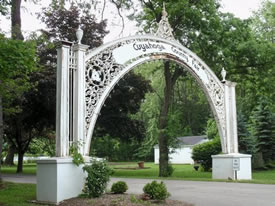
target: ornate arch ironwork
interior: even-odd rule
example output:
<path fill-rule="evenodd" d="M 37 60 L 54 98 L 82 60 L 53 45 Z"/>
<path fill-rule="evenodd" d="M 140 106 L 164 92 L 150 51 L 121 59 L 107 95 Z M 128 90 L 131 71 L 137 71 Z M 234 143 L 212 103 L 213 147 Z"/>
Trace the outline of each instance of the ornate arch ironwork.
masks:
<path fill-rule="evenodd" d="M 85 95 L 86 101 L 86 114 L 85 118 L 86 122 L 86 144 L 85 149 L 86 153 L 89 151 L 90 143 L 97 116 L 99 115 L 101 108 L 112 89 L 123 76 L 138 65 L 148 61 L 163 59 L 174 61 L 181 65 L 192 74 L 192 75 L 197 81 L 206 95 L 210 104 L 218 126 L 222 144 L 223 151 L 226 152 L 226 147 L 225 132 L 226 128 L 225 115 L 224 86 L 208 66 L 196 55 L 188 49 L 184 47 L 176 41 L 150 35 L 144 35 L 142 36 L 137 36 L 129 37 L 117 40 L 87 53 L 85 61 L 86 65 L 85 73 L 86 89 Z"/>

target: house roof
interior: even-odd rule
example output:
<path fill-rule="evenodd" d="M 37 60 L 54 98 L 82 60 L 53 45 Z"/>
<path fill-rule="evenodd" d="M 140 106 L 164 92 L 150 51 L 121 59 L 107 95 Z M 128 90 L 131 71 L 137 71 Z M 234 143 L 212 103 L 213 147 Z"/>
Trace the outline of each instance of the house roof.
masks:
<path fill-rule="evenodd" d="M 178 137 L 179 144 L 182 145 L 194 145 L 199 144 L 203 142 L 207 141 L 207 136 L 205 135 L 201 136 L 192 136 Z"/>
<path fill-rule="evenodd" d="M 180 146 L 192 146 L 203 143 L 204 142 L 208 141 L 208 139 L 206 135 L 202 135 L 204 136 L 189 136 L 179 137 L 177 138 Z M 155 149 L 159 148 L 158 144 L 154 146 Z"/>

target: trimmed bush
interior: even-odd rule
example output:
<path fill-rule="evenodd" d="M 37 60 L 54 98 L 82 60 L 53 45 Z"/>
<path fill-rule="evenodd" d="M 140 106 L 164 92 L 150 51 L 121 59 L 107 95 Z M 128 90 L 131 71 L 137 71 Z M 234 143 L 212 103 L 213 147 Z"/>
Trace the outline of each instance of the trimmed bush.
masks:
<path fill-rule="evenodd" d="M 128 190 L 128 186 L 127 186 L 126 182 L 122 181 L 118 181 L 118 182 L 112 184 L 111 191 L 112 192 L 116 194 L 122 194 Z"/>
<path fill-rule="evenodd" d="M 113 170 L 107 166 L 107 164 L 103 161 L 99 161 L 93 160 L 90 165 L 85 165 L 83 168 L 84 171 L 87 172 L 88 176 L 87 176 L 85 185 L 83 191 L 86 196 L 91 197 L 99 197 L 104 193 L 107 186 L 107 184 L 110 178 L 110 176 L 113 172 Z"/>
<path fill-rule="evenodd" d="M 211 155 L 215 155 L 221 153 L 221 146 L 220 139 L 218 138 L 216 138 L 212 140 L 198 145 L 194 146 L 192 154 L 192 158 L 197 162 L 200 163 L 204 171 L 209 171 L 212 167 L 212 160 Z"/>
<path fill-rule="evenodd" d="M 152 183 L 148 183 L 144 186 L 143 190 L 145 194 L 149 196 L 151 199 L 156 200 L 164 200 L 170 196 L 170 195 L 167 190 L 166 186 L 162 181 L 159 183 L 156 182 L 158 181 L 152 181 Z"/>

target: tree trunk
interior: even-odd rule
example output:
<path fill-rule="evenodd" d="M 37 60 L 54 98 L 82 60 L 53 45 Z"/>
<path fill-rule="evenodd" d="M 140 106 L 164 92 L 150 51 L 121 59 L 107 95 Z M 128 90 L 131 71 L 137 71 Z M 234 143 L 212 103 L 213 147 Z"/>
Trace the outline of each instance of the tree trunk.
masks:
<path fill-rule="evenodd" d="M 253 161 L 254 165 L 253 163 L 253 168 L 256 169 L 260 169 L 264 168 L 265 165 L 262 152 L 257 152 L 254 156 Z"/>
<path fill-rule="evenodd" d="M 159 144 L 159 158 L 160 156 L 159 163 L 159 176 L 162 177 L 168 176 L 168 164 L 169 158 L 168 154 L 169 154 L 168 142 L 168 138 L 165 133 L 165 130 L 167 126 L 168 122 L 168 118 L 169 106 L 171 101 L 172 93 L 172 82 L 169 62 L 165 62 L 164 65 L 165 84 L 164 93 L 164 100 L 161 109 L 159 123 L 159 127 L 160 133 L 158 138 Z"/>
<path fill-rule="evenodd" d="M 20 10 L 21 4 L 21 0 L 12 0 L 11 17 L 11 25 L 12 39 L 23 40 L 24 40 L 24 38 L 22 34 L 21 27 L 21 14 Z"/>
<path fill-rule="evenodd" d="M 2 155 L 3 139 L 3 111 L 2 102 L 2 98 L 0 94 L 0 184 L 2 180 L 1 171 Z M 1 82 L 0 80 L 0 84 L 1 86 Z"/>
<path fill-rule="evenodd" d="M 171 71 L 170 64 L 167 60 L 164 64 L 164 73 L 165 81 L 164 96 L 164 100 L 161 107 L 159 123 L 159 131 L 160 131 L 158 139 L 159 145 L 159 176 L 161 177 L 165 177 L 170 175 L 168 169 L 169 163 L 168 165 L 169 159 L 169 148 L 168 137 L 165 131 L 168 125 L 168 117 L 169 109 L 172 98 L 175 83 L 179 76 L 183 74 L 183 70 L 181 69 L 176 69 L 174 73 L 172 75 Z"/>
<path fill-rule="evenodd" d="M 14 145 L 10 145 L 7 156 L 6 156 L 4 164 L 9 166 L 13 166 L 14 164 L 14 155 L 17 151 L 16 147 Z"/>
<path fill-rule="evenodd" d="M 23 162 L 24 152 L 20 151 L 18 151 L 18 162 L 17 169 L 16 173 L 22 173 L 23 171 Z"/>

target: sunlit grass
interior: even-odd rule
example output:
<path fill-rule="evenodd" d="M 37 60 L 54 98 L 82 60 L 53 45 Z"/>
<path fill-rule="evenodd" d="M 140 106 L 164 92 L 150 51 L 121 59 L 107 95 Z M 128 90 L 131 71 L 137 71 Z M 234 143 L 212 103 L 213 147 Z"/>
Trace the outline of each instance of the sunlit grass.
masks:
<path fill-rule="evenodd" d="M 36 163 L 26 163 L 28 164 L 24 164 L 23 167 L 23 174 L 36 174 Z M 16 172 L 17 167 L 16 165 L 14 166 L 2 166 L 1 168 L 1 172 L 5 174 L 15 174 Z"/>
<path fill-rule="evenodd" d="M 154 179 L 158 179 L 158 166 L 153 163 L 145 163 L 144 167 L 149 169 L 125 169 L 130 168 L 138 167 L 136 163 L 127 163 L 129 164 L 122 163 L 118 163 L 115 165 L 111 164 L 111 168 L 126 168 L 124 169 L 114 169 L 113 177 L 143 178 Z M 212 172 L 204 172 L 200 170 L 198 171 L 194 170 L 192 165 L 173 165 L 174 169 L 175 169 L 172 176 L 165 179 L 179 179 L 183 180 L 202 181 L 228 181 L 226 180 L 212 180 Z M 275 169 L 271 170 L 261 171 L 253 171 L 252 180 L 246 181 L 237 181 L 240 182 L 252 183 L 271 184 L 275 184 Z"/>
<path fill-rule="evenodd" d="M 129 163 L 131 164 L 111 165 L 112 169 L 113 167 L 115 172 L 113 175 L 115 177 L 125 177 L 146 178 L 158 178 L 159 165 L 157 165 L 153 163 L 145 163 L 145 169 L 114 169 L 117 168 L 127 168 L 127 167 L 131 168 L 138 167 L 136 163 Z M 168 179 L 189 179 L 206 180 L 211 179 L 211 172 L 209 172 L 195 171 L 192 165 L 173 165 L 174 170 L 173 175 Z"/>
<path fill-rule="evenodd" d="M 256 183 L 274 184 L 275 184 L 275 169 L 273 169 L 271 170 L 257 171 L 253 171 L 252 176 L 253 181 Z"/>
<path fill-rule="evenodd" d="M 0 205 L 11 206 L 33 206 L 36 204 L 30 203 L 31 200 L 35 200 L 36 198 L 36 185 L 34 184 L 26 184 L 10 183 L 4 182 L 2 187 L 0 189 Z"/>

